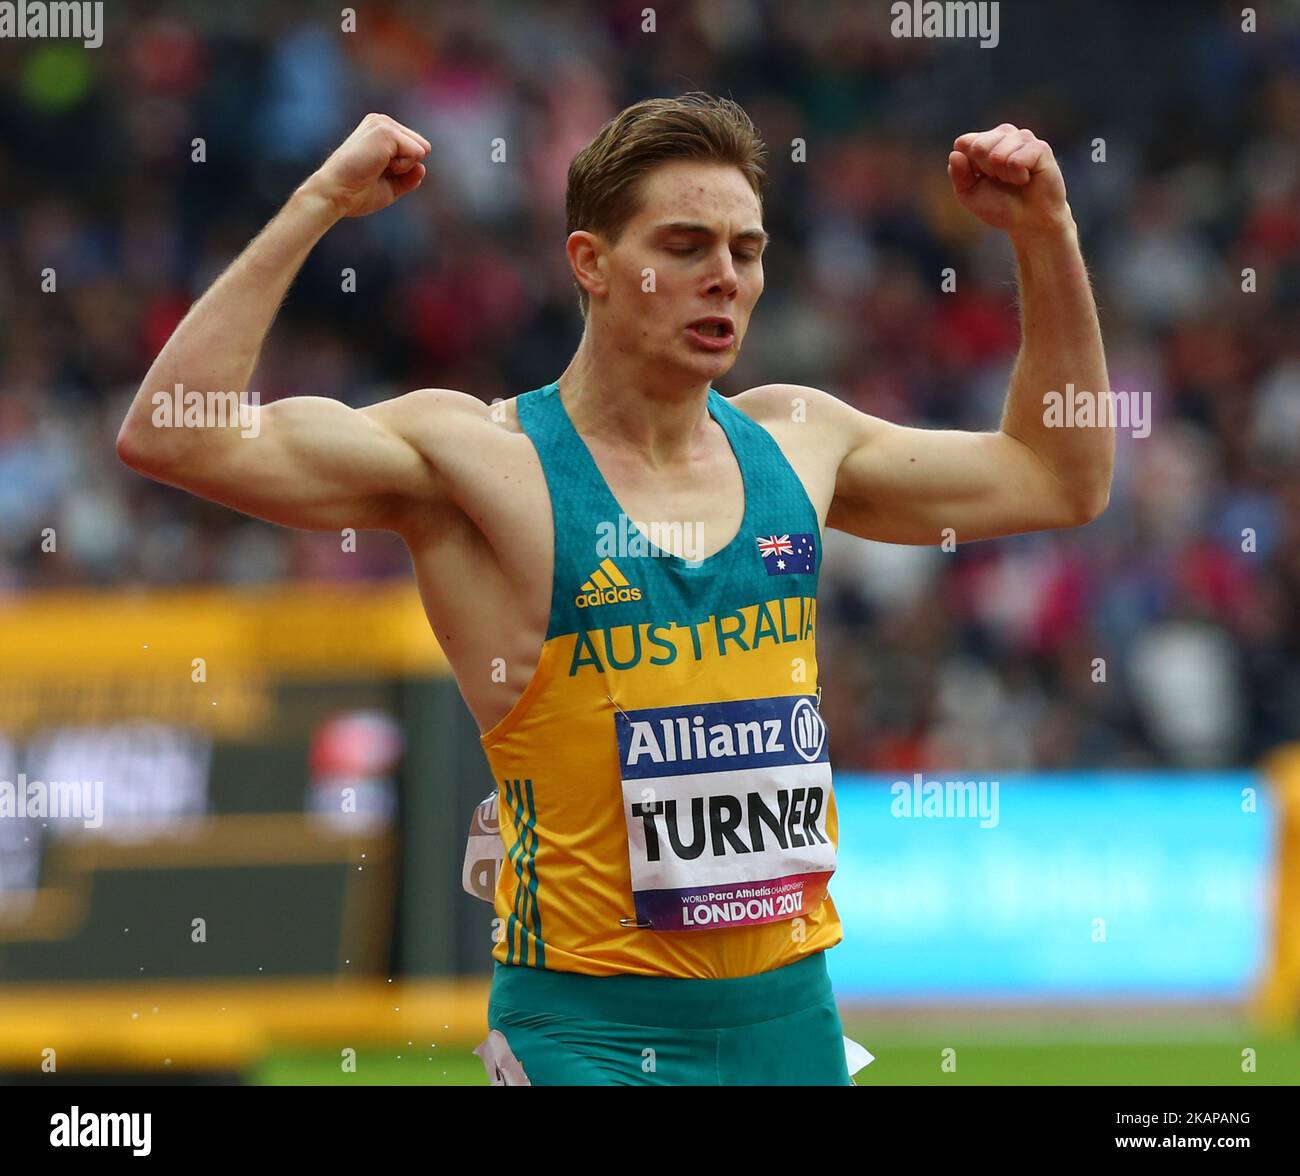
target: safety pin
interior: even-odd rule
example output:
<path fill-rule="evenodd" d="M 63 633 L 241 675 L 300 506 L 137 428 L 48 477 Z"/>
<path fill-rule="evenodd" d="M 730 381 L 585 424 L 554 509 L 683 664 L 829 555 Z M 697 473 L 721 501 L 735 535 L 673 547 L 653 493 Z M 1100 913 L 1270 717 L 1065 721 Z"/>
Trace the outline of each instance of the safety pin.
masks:
<path fill-rule="evenodd" d="M 610 694 L 607 693 L 606 697 L 619 712 L 626 717 L 629 717 L 628 712 L 617 703 Z"/>

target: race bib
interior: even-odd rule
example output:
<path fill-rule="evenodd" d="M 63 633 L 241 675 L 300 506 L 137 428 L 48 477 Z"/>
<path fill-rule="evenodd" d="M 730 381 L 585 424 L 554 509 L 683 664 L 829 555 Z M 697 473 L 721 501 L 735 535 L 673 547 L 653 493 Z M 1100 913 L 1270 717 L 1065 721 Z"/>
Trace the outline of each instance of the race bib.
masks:
<path fill-rule="evenodd" d="M 836 849 L 827 832 L 827 813 L 833 799 L 824 723 L 811 696 L 785 696 L 616 712 L 616 725 L 633 894 L 638 922 L 660 932 L 759 924 L 793 918 L 817 909 L 836 863 Z"/>
<path fill-rule="evenodd" d="M 467 894 L 494 904 L 497 879 L 504 856 L 504 848 L 500 832 L 498 809 L 498 794 L 494 791 L 476 806 L 472 818 L 462 868 L 462 885 Z"/>

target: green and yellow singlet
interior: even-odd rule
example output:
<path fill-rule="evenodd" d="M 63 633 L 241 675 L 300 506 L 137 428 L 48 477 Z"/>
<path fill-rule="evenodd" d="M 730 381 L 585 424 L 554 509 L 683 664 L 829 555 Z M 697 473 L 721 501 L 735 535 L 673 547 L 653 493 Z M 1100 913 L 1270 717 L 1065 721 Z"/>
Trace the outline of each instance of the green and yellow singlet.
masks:
<path fill-rule="evenodd" d="M 741 528 L 725 549 L 694 563 L 660 550 L 624 514 L 551 384 L 518 397 L 519 422 L 539 454 L 550 495 L 556 543 L 548 631 L 535 674 L 512 710 L 480 739 L 497 781 L 504 859 L 494 895 L 501 936 L 492 953 L 497 962 L 594 975 L 630 974 L 724 979 L 764 973 L 839 943 L 843 930 L 825 886 L 835 868 L 838 828 L 824 724 L 819 713 L 815 637 L 820 535 L 816 512 L 797 476 L 768 432 L 710 388 L 707 409 L 727 435 L 743 476 L 745 499 Z"/>

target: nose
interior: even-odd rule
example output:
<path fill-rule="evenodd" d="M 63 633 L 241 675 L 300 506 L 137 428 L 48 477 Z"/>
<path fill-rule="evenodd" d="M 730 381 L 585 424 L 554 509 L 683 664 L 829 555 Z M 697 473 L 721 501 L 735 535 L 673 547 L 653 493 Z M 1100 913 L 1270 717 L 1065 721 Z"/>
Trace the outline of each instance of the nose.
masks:
<path fill-rule="evenodd" d="M 739 282 L 729 244 L 724 243 L 715 257 L 716 263 L 706 283 L 705 294 L 720 293 L 729 298 L 734 297 L 738 290 Z"/>

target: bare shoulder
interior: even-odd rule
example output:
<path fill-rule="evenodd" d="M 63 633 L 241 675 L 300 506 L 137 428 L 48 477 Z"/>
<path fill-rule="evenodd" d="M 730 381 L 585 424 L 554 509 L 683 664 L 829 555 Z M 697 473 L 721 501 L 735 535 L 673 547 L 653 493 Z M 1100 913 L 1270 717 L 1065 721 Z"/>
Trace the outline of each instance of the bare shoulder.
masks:
<path fill-rule="evenodd" d="M 411 440 L 431 424 L 439 426 L 452 421 L 489 420 L 490 407 L 477 397 L 461 392 L 443 388 L 423 388 L 365 407 L 359 411 Z"/>
<path fill-rule="evenodd" d="M 769 430 L 783 446 L 812 442 L 823 452 L 833 447 L 832 442 L 842 443 L 846 447 L 861 436 L 872 420 L 833 394 L 810 386 L 778 383 L 756 386 L 729 399 L 732 404 Z"/>
<path fill-rule="evenodd" d="M 359 411 L 404 443 L 431 474 L 436 488 L 403 511 L 396 527 L 413 546 L 422 546 L 431 533 L 440 539 L 490 524 L 491 506 L 502 506 L 501 480 L 517 481 L 537 465 L 534 448 L 519 424 L 516 399 L 486 403 L 481 397 L 445 388 L 424 388 L 364 408 Z"/>
<path fill-rule="evenodd" d="M 768 384 L 749 389 L 731 398 L 730 402 L 769 432 L 801 480 L 821 523 L 825 525 L 834 496 L 838 472 L 845 457 L 854 444 L 853 409 L 833 395 L 814 387 L 790 384 Z"/>
<path fill-rule="evenodd" d="M 424 388 L 369 406 L 361 411 L 420 450 L 427 453 L 467 444 L 490 443 L 491 439 L 513 434 L 522 435 L 515 398 L 490 404 L 471 394 L 444 388 Z"/>
<path fill-rule="evenodd" d="M 820 419 L 828 423 L 843 416 L 850 410 L 847 404 L 828 392 L 809 386 L 781 383 L 753 387 L 729 399 L 731 403 L 761 424 Z"/>

